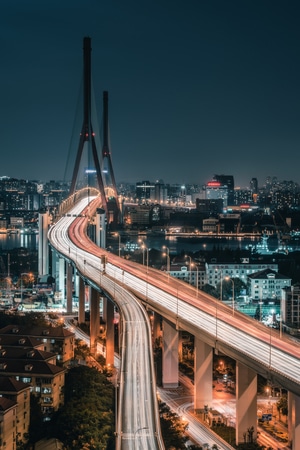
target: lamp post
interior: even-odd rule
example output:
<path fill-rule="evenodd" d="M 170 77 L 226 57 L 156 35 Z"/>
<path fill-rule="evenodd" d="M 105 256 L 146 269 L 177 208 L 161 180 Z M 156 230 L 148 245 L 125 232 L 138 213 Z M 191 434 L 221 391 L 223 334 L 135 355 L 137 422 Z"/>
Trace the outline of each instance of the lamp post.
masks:
<path fill-rule="evenodd" d="M 120 233 L 116 232 L 115 235 L 116 236 L 118 236 L 118 255 L 120 258 L 121 254 L 121 237 Z"/>
<path fill-rule="evenodd" d="M 143 260 L 142 264 L 145 265 L 145 249 L 147 249 L 147 247 L 142 239 L 140 239 L 137 241 L 141 244 L 140 247 L 142 250 Z"/>
<path fill-rule="evenodd" d="M 279 326 L 280 334 L 280 339 L 282 339 L 282 298 L 280 298 L 280 316 L 279 320 L 280 320 Z"/>
<path fill-rule="evenodd" d="M 273 316 L 275 311 L 272 309 L 271 311 L 272 319 L 271 323 L 269 329 L 270 327 L 270 337 L 269 335 L 270 340 L 270 344 L 269 361 L 269 367 L 271 370 L 272 362 L 272 330 L 273 320 Z"/>
<path fill-rule="evenodd" d="M 262 313 L 263 297 L 263 290 L 261 286 L 260 288 L 260 299 L 259 303 L 260 309 L 259 308 L 260 312 L 260 323 L 262 320 Z"/>
<path fill-rule="evenodd" d="M 218 351 L 217 349 L 218 331 L 218 299 L 216 299 L 216 355 Z M 222 269 L 220 269 L 220 300 L 222 303 L 223 293 L 223 276 Z M 216 269 L 216 272 L 218 272 L 218 269 Z"/>
<path fill-rule="evenodd" d="M 234 317 L 235 305 L 235 298 L 234 281 L 233 279 L 229 277 L 225 277 L 226 280 L 230 280 L 232 283 L 232 307 L 233 315 Z"/>
<path fill-rule="evenodd" d="M 144 253 L 146 249 L 146 262 L 147 272 L 148 274 L 149 260 L 149 251 L 148 247 L 144 244 L 142 245 L 143 253 L 143 266 L 145 262 L 145 260 Z"/>
<path fill-rule="evenodd" d="M 199 272 L 198 267 L 196 263 L 193 263 L 192 266 L 194 266 L 196 269 L 196 297 L 198 297 L 199 284 L 198 275 L 199 277 Z"/>
<path fill-rule="evenodd" d="M 189 276 L 190 280 L 190 284 L 192 284 L 191 269 L 192 264 L 192 260 L 191 256 L 187 255 L 184 256 L 187 258 L 189 258 L 190 273 Z"/>
<path fill-rule="evenodd" d="M 167 260 L 167 267 L 168 277 L 169 279 L 170 265 L 170 251 L 168 247 L 166 246 L 161 247 L 167 251 L 163 253 L 163 256 L 166 256 Z"/>

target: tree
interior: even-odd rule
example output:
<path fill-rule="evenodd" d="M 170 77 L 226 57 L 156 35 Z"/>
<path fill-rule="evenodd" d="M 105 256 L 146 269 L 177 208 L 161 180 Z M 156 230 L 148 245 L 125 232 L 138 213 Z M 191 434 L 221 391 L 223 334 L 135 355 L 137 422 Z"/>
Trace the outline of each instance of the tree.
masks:
<path fill-rule="evenodd" d="M 13 324 L 16 325 L 25 325 L 29 328 L 30 327 L 41 326 L 47 328 L 49 327 L 49 323 L 47 322 L 43 313 L 34 311 L 29 312 L 25 315 L 21 315 L 17 314 L 11 315 L 5 314 L 4 312 L 0 312 L 0 327 L 4 327 L 4 326 Z"/>
<path fill-rule="evenodd" d="M 233 288 L 234 290 L 234 295 L 235 299 L 239 295 L 241 291 L 246 289 L 246 284 L 239 278 L 234 278 L 228 279 L 224 278 L 222 282 L 222 298 L 225 300 L 233 297 Z M 218 285 L 218 289 L 220 292 L 220 282 Z"/>
<path fill-rule="evenodd" d="M 80 339 L 75 339 L 74 358 L 75 359 L 82 360 L 86 360 L 89 355 L 91 354 L 89 346 L 81 341 Z"/>
<path fill-rule="evenodd" d="M 63 442 L 68 450 L 97 449 L 109 448 L 108 445 L 109 441 L 113 447 L 114 423 L 114 388 L 104 375 L 95 369 L 84 366 L 78 366 L 70 370 L 66 376 L 65 391 L 65 405 L 53 416 L 51 436 L 58 438 Z"/>
<path fill-rule="evenodd" d="M 284 395 L 277 401 L 276 405 L 279 415 L 279 421 L 280 419 L 280 414 L 287 416 L 288 414 L 288 402 L 287 397 L 288 396 Z"/>
<path fill-rule="evenodd" d="M 170 408 L 164 402 L 159 402 L 159 407 L 161 430 L 165 446 L 166 450 L 167 449 L 175 448 L 177 450 L 186 449 L 185 444 L 188 438 L 185 434 L 188 424 L 180 419 L 180 418 L 176 413 L 172 412 Z"/>
<path fill-rule="evenodd" d="M 217 290 L 214 286 L 207 284 L 205 284 L 202 288 L 201 290 L 212 296 L 216 298 L 219 298 L 219 295 Z"/>

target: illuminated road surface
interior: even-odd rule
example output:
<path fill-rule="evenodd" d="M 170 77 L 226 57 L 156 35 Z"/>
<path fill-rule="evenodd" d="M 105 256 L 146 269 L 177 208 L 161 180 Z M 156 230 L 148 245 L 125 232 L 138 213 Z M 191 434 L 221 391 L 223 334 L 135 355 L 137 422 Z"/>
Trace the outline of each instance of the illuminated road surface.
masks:
<path fill-rule="evenodd" d="M 67 216 L 59 221 L 49 232 L 49 239 L 52 245 L 60 252 L 69 256 L 71 261 L 71 254 L 75 255 L 76 267 L 84 276 L 90 280 L 91 285 L 97 288 L 101 285 L 102 289 L 113 295 L 121 313 L 121 337 L 120 352 L 121 356 L 118 385 L 119 398 L 117 416 L 116 443 L 116 449 L 128 450 L 139 449 L 146 449 L 150 450 L 165 449 L 160 432 L 160 425 L 156 393 L 156 386 L 153 366 L 151 340 L 151 332 L 147 315 L 144 309 L 134 296 L 104 273 L 99 273 L 100 265 L 99 256 L 95 256 L 82 248 L 75 248 L 68 235 L 68 228 L 74 220 L 74 216 Z M 79 205 L 72 210 L 72 215 L 79 214 L 87 202 L 81 201 Z"/>

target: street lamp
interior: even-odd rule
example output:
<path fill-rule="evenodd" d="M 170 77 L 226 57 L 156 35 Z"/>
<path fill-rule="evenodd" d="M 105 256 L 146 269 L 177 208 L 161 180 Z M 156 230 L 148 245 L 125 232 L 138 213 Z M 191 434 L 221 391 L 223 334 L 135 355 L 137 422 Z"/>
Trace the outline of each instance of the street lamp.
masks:
<path fill-rule="evenodd" d="M 232 283 L 232 305 L 233 315 L 234 317 L 235 305 L 235 298 L 234 285 L 234 281 L 233 279 L 229 277 L 225 277 L 226 280 L 230 280 Z"/>
<path fill-rule="evenodd" d="M 192 266 L 194 266 L 196 269 L 196 278 L 197 276 L 196 281 L 196 297 L 198 297 L 199 283 L 199 281 L 198 276 L 199 272 L 197 264 L 193 263 Z"/>
<path fill-rule="evenodd" d="M 215 281 L 214 281 L 216 289 L 219 281 L 220 279 L 220 301 L 222 301 L 223 297 L 223 274 L 222 269 L 215 268 Z M 218 275 L 219 273 L 220 271 L 220 276 Z"/>
<path fill-rule="evenodd" d="M 259 307 L 260 313 L 260 323 L 262 320 L 262 313 L 263 297 L 263 288 L 261 287 L 259 288 L 260 292 L 260 298 L 259 305 L 260 309 Z"/>
<path fill-rule="evenodd" d="M 167 260 L 167 268 L 168 276 L 169 278 L 170 266 L 170 251 L 168 247 L 166 246 L 161 247 L 167 251 L 164 254 L 163 252 L 163 256 L 166 256 Z"/>
<path fill-rule="evenodd" d="M 190 262 L 189 264 L 190 268 L 190 274 L 189 276 L 190 280 L 190 284 L 192 284 L 191 272 L 192 260 L 191 256 L 187 255 L 184 256 L 187 258 L 189 258 Z"/>
<path fill-rule="evenodd" d="M 121 237 L 120 233 L 116 232 L 115 235 L 116 236 L 118 236 L 118 255 L 120 258 L 121 254 Z"/>
<path fill-rule="evenodd" d="M 148 248 L 142 239 L 139 239 L 138 242 L 141 243 L 141 247 L 140 248 L 142 249 L 143 253 L 143 265 L 145 265 L 145 249 L 147 253 L 146 257 L 147 271 L 148 273 L 149 257 L 149 250 Z"/>
<path fill-rule="evenodd" d="M 282 339 L 282 298 L 280 298 L 280 316 L 279 320 L 280 320 L 279 326 L 280 332 L 280 339 Z"/>
<path fill-rule="evenodd" d="M 143 258 L 143 263 L 141 264 L 145 265 L 145 249 L 147 249 L 147 247 L 144 242 L 143 239 L 138 239 L 138 242 L 141 244 L 140 249 L 141 247 L 143 254 L 142 252 Z"/>
<path fill-rule="evenodd" d="M 146 262 L 147 272 L 148 274 L 149 260 L 149 251 L 148 247 L 144 244 L 142 245 L 143 253 L 143 266 L 145 261 L 144 255 L 145 249 L 146 251 Z"/>
<path fill-rule="evenodd" d="M 273 316 L 275 311 L 272 308 L 271 312 L 272 316 L 272 321 L 269 327 L 270 329 L 270 344 L 269 361 L 269 367 L 271 370 L 272 360 L 272 330 L 273 320 Z"/>

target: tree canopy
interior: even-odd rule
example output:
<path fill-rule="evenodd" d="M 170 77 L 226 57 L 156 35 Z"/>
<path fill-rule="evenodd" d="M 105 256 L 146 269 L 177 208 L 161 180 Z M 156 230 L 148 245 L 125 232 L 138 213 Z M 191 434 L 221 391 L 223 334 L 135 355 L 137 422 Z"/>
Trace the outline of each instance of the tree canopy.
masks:
<path fill-rule="evenodd" d="M 78 450 L 86 449 L 95 450 L 114 448 L 113 440 L 114 432 L 114 386 L 107 380 L 105 376 L 96 370 L 83 366 L 79 366 L 70 370 L 66 376 L 65 391 L 65 404 L 55 415 L 52 422 L 52 426 L 53 434 L 64 443 L 67 449 Z"/>

